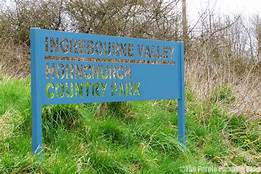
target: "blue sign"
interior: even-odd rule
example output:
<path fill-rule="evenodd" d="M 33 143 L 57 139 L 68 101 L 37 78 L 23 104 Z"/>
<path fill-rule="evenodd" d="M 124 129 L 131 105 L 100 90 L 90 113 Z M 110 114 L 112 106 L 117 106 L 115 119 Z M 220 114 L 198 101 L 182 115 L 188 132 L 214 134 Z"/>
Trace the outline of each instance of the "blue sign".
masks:
<path fill-rule="evenodd" d="M 39 152 L 42 147 L 42 125 L 41 114 L 43 105 L 56 104 L 69 104 L 99 102 L 135 101 L 142 100 L 178 99 L 178 126 L 179 142 L 185 145 L 185 112 L 184 89 L 184 48 L 183 43 L 179 42 L 151 40 L 136 38 L 119 37 L 99 35 L 65 32 L 56 31 L 33 28 L 31 31 L 31 84 L 32 106 L 32 147 L 33 153 Z"/>

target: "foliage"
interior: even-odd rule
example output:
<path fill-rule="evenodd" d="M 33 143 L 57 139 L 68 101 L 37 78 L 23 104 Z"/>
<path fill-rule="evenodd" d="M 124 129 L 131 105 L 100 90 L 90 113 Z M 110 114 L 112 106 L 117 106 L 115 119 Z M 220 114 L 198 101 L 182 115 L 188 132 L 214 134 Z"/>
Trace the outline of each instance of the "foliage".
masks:
<path fill-rule="evenodd" d="M 71 19 L 76 30 L 87 33 L 91 32 L 101 34 L 120 35 L 134 37 L 151 38 L 164 39 L 168 40 L 173 39 L 178 39 L 178 28 L 180 24 L 178 21 L 180 17 L 177 10 L 173 10 L 178 7 L 177 4 L 178 0 L 174 0 L 170 2 L 159 1 L 143 0 L 129 0 L 125 1 L 119 0 L 95 1 L 96 0 L 84 1 L 69 1 L 66 4 L 66 9 Z"/>
<path fill-rule="evenodd" d="M 9 8 L 5 10 L 1 10 L 0 27 L 2 29 L 0 34 L 6 38 L 12 39 L 19 43 L 27 43 L 29 46 L 29 31 L 31 27 L 39 27 L 45 29 L 62 29 L 63 27 L 62 19 L 61 18 L 62 4 L 55 1 L 49 0 L 43 0 L 45 1 L 39 0 L 17 0 L 14 2 L 9 2 L 14 4 L 14 8 Z"/>

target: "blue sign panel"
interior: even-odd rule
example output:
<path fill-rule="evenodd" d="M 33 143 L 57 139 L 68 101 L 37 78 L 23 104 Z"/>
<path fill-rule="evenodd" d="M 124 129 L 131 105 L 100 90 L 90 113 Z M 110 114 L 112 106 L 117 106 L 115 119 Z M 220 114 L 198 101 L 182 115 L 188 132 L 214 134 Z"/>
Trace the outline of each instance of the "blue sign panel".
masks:
<path fill-rule="evenodd" d="M 179 141 L 185 145 L 185 119 L 184 84 L 184 52 L 183 43 L 179 42 L 152 40 L 141 39 L 137 38 L 117 37 L 101 35 L 86 34 L 55 31 L 33 28 L 31 31 L 31 65 L 32 107 L 32 118 L 33 128 L 32 133 L 33 149 L 33 153 L 38 152 L 42 147 L 41 109 L 43 105 L 52 104 L 69 104 L 99 102 L 133 101 L 144 100 L 173 99 L 178 99 L 179 129 Z"/>

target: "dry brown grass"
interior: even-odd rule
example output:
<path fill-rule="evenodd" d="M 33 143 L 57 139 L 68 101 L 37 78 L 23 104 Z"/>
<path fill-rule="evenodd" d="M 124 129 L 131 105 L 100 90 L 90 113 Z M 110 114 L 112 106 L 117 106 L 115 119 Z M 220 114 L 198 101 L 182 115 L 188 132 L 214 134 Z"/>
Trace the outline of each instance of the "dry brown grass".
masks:
<path fill-rule="evenodd" d="M 23 77 L 28 75 L 30 71 L 29 47 L 24 43 L 15 43 L 15 41 L 9 38 L 0 38 L 0 69 L 10 76 Z"/>
<path fill-rule="evenodd" d="M 187 84 L 191 90 L 195 92 L 200 100 L 210 100 L 211 97 L 216 89 L 220 87 L 225 85 L 229 85 L 232 89 L 235 97 L 235 101 L 227 108 L 231 113 L 242 114 L 252 117 L 253 119 L 257 117 L 261 118 L 261 70 L 261 64 L 256 62 L 247 63 L 242 60 L 242 58 L 235 57 L 229 52 L 225 49 L 222 49 L 219 53 L 219 57 L 213 56 L 213 49 L 208 45 L 202 45 L 194 44 L 188 52 L 187 56 L 186 71 L 186 78 Z"/>

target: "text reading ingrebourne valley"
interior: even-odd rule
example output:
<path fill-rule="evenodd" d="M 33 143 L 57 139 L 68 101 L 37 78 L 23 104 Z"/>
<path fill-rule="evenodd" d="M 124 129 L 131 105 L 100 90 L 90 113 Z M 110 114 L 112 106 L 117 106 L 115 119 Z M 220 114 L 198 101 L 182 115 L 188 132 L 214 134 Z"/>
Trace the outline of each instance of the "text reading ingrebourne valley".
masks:
<path fill-rule="evenodd" d="M 138 96 L 142 95 L 141 86 L 142 86 L 141 82 L 132 78 L 133 73 L 132 64 L 175 64 L 174 57 L 174 46 L 165 46 L 157 44 L 138 44 L 110 41 L 87 39 L 75 39 L 55 37 L 45 37 L 45 51 L 49 56 L 45 56 L 45 64 L 46 94 L 49 99 L 60 98 L 89 97 L 120 96 Z"/>

